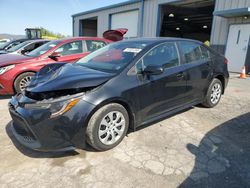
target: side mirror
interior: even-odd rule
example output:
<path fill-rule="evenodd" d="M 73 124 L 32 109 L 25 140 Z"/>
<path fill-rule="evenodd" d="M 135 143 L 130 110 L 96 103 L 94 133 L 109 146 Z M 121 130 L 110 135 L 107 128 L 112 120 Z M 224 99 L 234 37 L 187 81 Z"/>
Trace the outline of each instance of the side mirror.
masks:
<path fill-rule="evenodd" d="M 49 58 L 55 61 L 59 60 L 58 59 L 59 56 L 60 58 L 60 54 L 57 52 L 53 52 L 52 54 L 48 56 Z"/>
<path fill-rule="evenodd" d="M 154 65 L 150 65 L 146 67 L 143 71 L 145 74 L 150 75 L 158 75 L 163 73 L 164 71 L 163 67 L 161 66 Z"/>

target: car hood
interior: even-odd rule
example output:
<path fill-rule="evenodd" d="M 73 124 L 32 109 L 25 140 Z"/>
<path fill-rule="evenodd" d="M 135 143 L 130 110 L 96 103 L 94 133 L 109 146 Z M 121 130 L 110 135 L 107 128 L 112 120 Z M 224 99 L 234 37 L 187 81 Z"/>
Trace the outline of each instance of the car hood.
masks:
<path fill-rule="evenodd" d="M 17 64 L 21 62 L 26 61 L 30 59 L 33 59 L 33 57 L 23 56 L 24 55 L 8 54 L 4 54 L 0 56 L 0 67 L 3 66 L 11 64 Z"/>
<path fill-rule="evenodd" d="M 72 91 L 76 92 L 81 91 L 85 91 L 91 88 L 97 87 L 110 79 L 115 75 L 113 74 L 95 70 L 88 68 L 76 64 L 60 63 L 55 64 L 51 64 L 44 67 L 33 79 L 29 85 L 26 89 L 26 93 L 31 93 L 35 94 L 42 93 L 61 93 L 61 91 L 66 91 L 65 95 L 66 94 L 72 94 Z M 45 96 L 43 99 L 49 98 Z M 50 96 L 57 97 L 57 96 L 50 95 Z M 58 96 L 60 95 L 62 94 L 58 94 Z M 66 92 L 69 91 L 69 93 Z"/>

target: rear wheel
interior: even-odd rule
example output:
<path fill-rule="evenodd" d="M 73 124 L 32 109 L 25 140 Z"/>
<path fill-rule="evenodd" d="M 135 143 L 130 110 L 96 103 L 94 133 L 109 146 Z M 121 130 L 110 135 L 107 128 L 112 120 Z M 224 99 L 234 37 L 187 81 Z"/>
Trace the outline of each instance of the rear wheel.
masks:
<path fill-rule="evenodd" d="M 27 86 L 30 82 L 32 78 L 35 74 L 34 72 L 26 72 L 24 73 L 23 73 L 17 77 L 14 83 L 14 88 L 16 93 L 19 93 L 23 91 Z"/>
<path fill-rule="evenodd" d="M 208 90 L 205 100 L 202 104 L 204 106 L 210 108 L 215 107 L 219 102 L 220 101 L 223 89 L 223 87 L 221 81 L 219 79 L 215 78 L 211 83 Z"/>
<path fill-rule="evenodd" d="M 87 141 L 92 147 L 100 151 L 108 150 L 109 149 L 113 148 L 119 144 L 122 140 L 126 134 L 128 129 L 129 123 L 129 118 L 128 114 L 126 110 L 122 105 L 116 103 L 112 103 L 102 107 L 93 114 L 88 124 L 87 131 L 86 130 Z"/>

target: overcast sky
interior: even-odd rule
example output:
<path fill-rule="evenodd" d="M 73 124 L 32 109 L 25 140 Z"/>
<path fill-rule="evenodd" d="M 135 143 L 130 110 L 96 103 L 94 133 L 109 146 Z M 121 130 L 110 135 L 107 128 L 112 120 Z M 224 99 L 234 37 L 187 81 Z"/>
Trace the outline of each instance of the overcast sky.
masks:
<path fill-rule="evenodd" d="M 77 13 L 97 8 L 114 4 L 126 1 L 127 0 L 0 0 L 0 33 L 18 34 L 23 35 L 25 34 L 25 28 L 31 27 L 38 27 L 40 26 L 52 31 L 61 33 L 65 35 L 72 35 L 72 19 L 71 15 Z"/>

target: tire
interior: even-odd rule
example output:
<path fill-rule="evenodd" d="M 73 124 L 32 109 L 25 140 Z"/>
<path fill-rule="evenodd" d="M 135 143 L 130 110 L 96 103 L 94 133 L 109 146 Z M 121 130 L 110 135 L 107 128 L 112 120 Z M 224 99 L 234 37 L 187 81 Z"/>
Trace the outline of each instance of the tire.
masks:
<path fill-rule="evenodd" d="M 216 78 L 214 78 L 211 83 L 208 89 L 207 94 L 203 103 L 201 104 L 204 106 L 208 108 L 212 108 L 216 106 L 220 101 L 223 89 L 223 88 L 222 84 L 220 80 Z"/>
<path fill-rule="evenodd" d="M 111 149 L 118 145 L 123 139 L 125 136 L 127 132 L 129 125 L 129 117 L 128 113 L 125 108 L 121 105 L 116 103 L 112 103 L 104 106 L 97 110 L 92 116 L 89 121 L 86 132 L 86 136 L 88 144 L 89 144 L 95 149 L 99 151 L 103 151 Z M 109 121 L 111 120 L 112 117 L 113 121 Z"/>
<path fill-rule="evenodd" d="M 15 80 L 14 84 L 14 88 L 16 93 L 19 93 L 23 91 L 27 85 L 28 82 L 30 81 L 31 77 L 35 75 L 35 73 L 33 72 L 27 72 L 20 74 Z M 25 86 L 25 82 L 27 82 L 26 84 Z"/>

